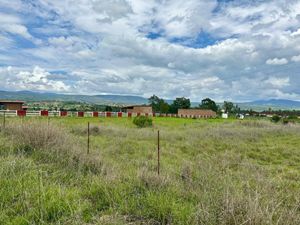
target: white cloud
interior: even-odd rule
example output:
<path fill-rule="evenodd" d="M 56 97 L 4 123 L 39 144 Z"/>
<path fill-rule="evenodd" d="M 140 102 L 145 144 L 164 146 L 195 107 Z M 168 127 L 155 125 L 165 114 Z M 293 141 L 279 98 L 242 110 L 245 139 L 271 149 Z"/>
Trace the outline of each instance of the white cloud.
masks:
<path fill-rule="evenodd" d="M 25 38 L 29 39 L 33 37 L 29 34 L 29 33 L 26 26 L 22 25 L 22 23 L 20 19 L 18 17 L 9 15 L 9 14 L 0 13 L 0 29 L 2 32 L 6 32 L 22 36 Z"/>
<path fill-rule="evenodd" d="M 300 62 L 300 55 L 295 55 L 297 56 L 293 56 L 291 59 L 291 61 L 296 62 Z"/>
<path fill-rule="evenodd" d="M 288 63 L 288 60 L 285 58 L 274 58 L 272 59 L 268 59 L 266 62 L 266 64 L 271 65 L 284 65 Z"/>
<path fill-rule="evenodd" d="M 76 57 L 83 58 L 91 58 L 95 56 L 96 54 L 96 53 L 89 49 L 85 49 L 87 50 L 82 50 L 78 51 Z"/>
<path fill-rule="evenodd" d="M 296 31 L 291 33 L 291 36 L 294 37 L 300 36 L 300 29 L 299 29 Z"/>
<path fill-rule="evenodd" d="M 162 1 L 152 0 L 145 1 L 135 0 L 96 0 L 92 1 L 78 0 L 75 5 L 73 0 L 50 0 L 36 1 L 34 5 L 29 1 L 0 1 L 0 7 L 5 9 L 0 18 L 0 58 L 4 69 L 11 64 L 14 70 L 0 73 L 1 86 L 16 89 L 47 90 L 88 94 L 104 93 L 150 95 L 154 93 L 163 97 L 172 98 L 179 95 L 183 95 L 199 101 L 204 97 L 211 97 L 216 99 L 249 100 L 256 98 L 287 96 L 295 99 L 300 93 L 298 86 L 300 81 L 298 76 L 299 64 L 293 62 L 284 67 L 285 71 L 279 71 L 282 68 L 268 65 L 283 65 L 288 64 L 288 60 L 299 61 L 300 44 L 299 1 L 231 1 L 219 4 L 217 0 L 171 0 Z M 35 43 L 34 47 L 23 47 L 12 35 L 19 35 Z M 68 75 L 53 74 L 49 71 L 61 70 Z M 154 33 L 154 39 L 149 38 L 149 32 Z M 40 66 L 32 70 L 32 65 Z M 44 39 L 37 43 L 38 38 Z"/>
<path fill-rule="evenodd" d="M 270 77 L 265 81 L 268 85 L 269 84 L 276 88 L 281 88 L 287 86 L 291 85 L 290 84 L 290 78 L 288 77 L 282 78 Z"/>
<path fill-rule="evenodd" d="M 70 86 L 61 81 L 53 80 L 49 79 L 50 75 L 45 69 L 35 66 L 32 71 L 27 71 L 21 70 L 17 68 L 12 67 L 2 68 L 0 71 L 0 82 L 6 89 L 25 90 L 48 91 L 63 92 L 67 92 L 70 90 Z"/>
<path fill-rule="evenodd" d="M 48 42 L 53 45 L 56 46 L 67 47 L 73 44 L 74 42 L 73 38 L 71 37 L 67 37 L 62 36 L 58 37 L 52 37 L 48 39 Z"/>

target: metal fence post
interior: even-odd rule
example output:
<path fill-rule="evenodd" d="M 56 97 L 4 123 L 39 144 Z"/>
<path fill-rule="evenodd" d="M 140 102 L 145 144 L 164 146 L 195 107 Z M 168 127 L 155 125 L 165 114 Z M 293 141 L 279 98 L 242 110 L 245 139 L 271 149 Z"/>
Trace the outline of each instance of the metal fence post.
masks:
<path fill-rule="evenodd" d="M 158 153 L 157 158 L 157 164 L 158 162 L 157 167 L 157 172 L 159 176 L 160 174 L 160 133 L 158 129 L 157 144 L 157 155 Z"/>
<path fill-rule="evenodd" d="M 6 113 L 4 110 L 3 115 L 3 130 L 5 130 L 6 122 Z"/>
<path fill-rule="evenodd" d="M 87 154 L 89 154 L 90 146 L 90 122 L 88 122 L 87 137 Z"/>

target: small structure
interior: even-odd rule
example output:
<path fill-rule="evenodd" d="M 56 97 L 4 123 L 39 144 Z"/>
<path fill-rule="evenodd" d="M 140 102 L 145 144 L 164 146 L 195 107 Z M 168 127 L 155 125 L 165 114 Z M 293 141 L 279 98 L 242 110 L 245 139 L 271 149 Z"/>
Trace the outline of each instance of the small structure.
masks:
<path fill-rule="evenodd" d="M 237 114 L 236 118 L 242 120 L 245 118 L 244 114 Z"/>
<path fill-rule="evenodd" d="M 0 100 L 0 110 L 24 110 L 23 107 L 24 102 L 22 101 L 18 101 L 4 100 Z"/>
<path fill-rule="evenodd" d="M 217 116 L 216 112 L 212 111 L 213 110 L 199 109 L 178 109 L 178 115 L 181 117 L 199 118 L 215 118 Z"/>
<path fill-rule="evenodd" d="M 222 118 L 224 119 L 228 119 L 228 113 L 222 113 Z"/>
<path fill-rule="evenodd" d="M 122 111 L 124 111 L 128 113 L 145 114 L 146 116 L 146 114 L 148 115 L 153 113 L 153 110 L 151 106 L 147 105 L 135 105 L 131 106 L 127 106 L 122 108 Z"/>
<path fill-rule="evenodd" d="M 222 109 L 221 112 L 222 112 L 221 117 L 224 119 L 228 119 L 228 113 L 224 111 L 226 110 Z"/>

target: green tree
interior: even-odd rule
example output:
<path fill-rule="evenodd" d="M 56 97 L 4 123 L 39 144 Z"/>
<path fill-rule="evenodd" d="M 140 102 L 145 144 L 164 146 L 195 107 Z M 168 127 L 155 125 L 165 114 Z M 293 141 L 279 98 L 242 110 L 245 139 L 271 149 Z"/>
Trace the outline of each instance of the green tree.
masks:
<path fill-rule="evenodd" d="M 234 105 L 233 103 L 228 101 L 224 101 L 223 108 L 225 111 L 225 112 L 230 113 L 234 112 L 233 111 Z"/>
<path fill-rule="evenodd" d="M 111 106 L 107 105 L 106 107 L 105 105 L 105 111 L 110 112 L 113 110 Z"/>
<path fill-rule="evenodd" d="M 239 114 L 241 111 L 240 107 L 236 104 L 233 108 L 232 111 L 232 113 L 237 114 Z"/>
<path fill-rule="evenodd" d="M 199 104 L 199 108 L 204 109 L 210 109 L 216 112 L 218 111 L 218 107 L 216 103 L 212 100 L 210 98 L 206 98 L 202 100 L 200 106 Z"/>
<path fill-rule="evenodd" d="M 179 98 L 177 98 L 175 99 L 170 107 L 170 112 L 173 113 L 177 113 L 178 111 L 178 109 L 189 109 L 191 106 L 190 99 L 183 97 Z"/>
<path fill-rule="evenodd" d="M 152 96 L 148 99 L 149 104 L 151 105 L 154 112 L 165 113 L 167 113 L 169 111 L 169 107 L 170 107 L 168 103 L 164 101 L 164 99 L 157 97 L 159 96 L 154 95 Z"/>
<path fill-rule="evenodd" d="M 149 104 L 151 105 L 154 112 L 159 112 L 159 106 L 160 98 L 158 96 L 154 95 L 152 96 L 148 99 Z"/>
<path fill-rule="evenodd" d="M 161 102 L 160 103 L 160 112 L 163 113 L 168 113 L 169 111 L 170 106 L 167 102 L 163 101 Z"/>

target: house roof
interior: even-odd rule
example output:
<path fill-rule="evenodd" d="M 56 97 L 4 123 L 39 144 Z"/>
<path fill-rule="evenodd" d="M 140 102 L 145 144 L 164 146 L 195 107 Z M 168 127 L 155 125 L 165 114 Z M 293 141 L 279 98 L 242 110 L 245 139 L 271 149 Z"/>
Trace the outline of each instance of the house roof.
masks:
<path fill-rule="evenodd" d="M 122 107 L 124 109 L 136 107 L 151 107 L 151 105 L 131 105 Z"/>
<path fill-rule="evenodd" d="M 24 104 L 24 101 L 10 100 L 0 100 L 0 103 L 13 103 L 20 104 Z"/>

